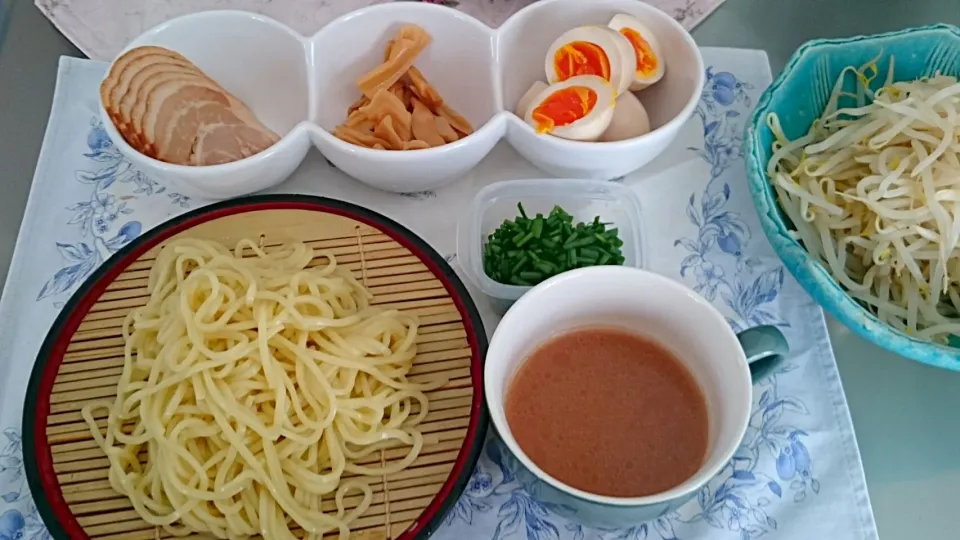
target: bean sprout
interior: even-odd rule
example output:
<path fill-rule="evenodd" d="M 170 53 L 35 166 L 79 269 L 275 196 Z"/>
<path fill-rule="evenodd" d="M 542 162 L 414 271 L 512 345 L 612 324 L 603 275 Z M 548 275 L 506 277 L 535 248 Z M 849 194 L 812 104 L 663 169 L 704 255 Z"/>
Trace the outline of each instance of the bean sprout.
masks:
<path fill-rule="evenodd" d="M 806 135 L 791 141 L 785 135 L 775 112 L 765 119 L 775 139 L 766 172 L 777 194 L 781 206 L 796 228 L 792 235 L 827 268 L 835 279 L 852 296 L 890 326 L 918 338 L 946 343 L 951 334 L 960 334 L 960 104 L 960 83 L 957 78 L 940 74 L 906 82 L 893 82 L 893 57 L 883 86 L 875 92 L 870 86 L 879 74 L 876 59 L 858 68 L 846 67 L 834 84 L 827 106 Z M 856 92 L 844 92 L 844 82 L 852 75 L 856 80 Z"/>

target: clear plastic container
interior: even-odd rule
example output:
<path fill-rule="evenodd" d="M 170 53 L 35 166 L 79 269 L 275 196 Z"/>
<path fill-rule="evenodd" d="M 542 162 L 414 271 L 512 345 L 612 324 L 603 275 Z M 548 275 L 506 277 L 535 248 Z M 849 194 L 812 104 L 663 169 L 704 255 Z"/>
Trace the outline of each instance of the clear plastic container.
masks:
<path fill-rule="evenodd" d="M 471 280 L 490 298 L 492 307 L 501 315 L 531 287 L 502 284 L 487 276 L 483 268 L 483 247 L 488 237 L 506 220 L 516 218 L 518 214 L 517 203 L 522 203 L 528 216 L 540 213 L 547 215 L 556 204 L 572 215 L 575 222 L 590 222 L 597 216 L 604 222 L 618 229 L 623 245 L 621 249 L 625 266 L 642 268 L 644 264 L 641 213 L 639 198 L 633 191 L 617 183 L 606 181 L 558 179 L 534 179 L 497 182 L 485 187 L 476 195 L 470 207 L 458 224 L 457 256 L 461 266 Z"/>

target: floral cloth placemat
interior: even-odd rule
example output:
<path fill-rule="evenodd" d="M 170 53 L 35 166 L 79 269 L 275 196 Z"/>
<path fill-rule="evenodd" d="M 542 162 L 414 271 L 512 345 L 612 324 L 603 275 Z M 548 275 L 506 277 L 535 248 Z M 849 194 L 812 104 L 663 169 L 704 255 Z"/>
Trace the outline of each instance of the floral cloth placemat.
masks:
<path fill-rule="evenodd" d="M 821 311 L 784 270 L 761 233 L 745 184 L 741 145 L 744 120 L 772 76 L 763 52 L 704 48 L 707 76 L 700 105 L 674 146 L 645 169 L 619 180 L 637 191 L 641 199 L 649 268 L 693 287 L 720 308 L 735 329 L 774 323 L 785 331 L 793 353 L 781 370 L 755 386 L 752 418 L 742 445 L 723 472 L 682 509 L 626 529 L 591 529 L 580 526 L 567 510 L 543 503 L 517 483 L 504 464 L 512 458 L 492 435 L 464 492 L 434 537 L 439 539 L 546 540 L 747 540 L 765 538 L 777 540 L 875 540 L 877 535 L 851 422 Z M 9 276 L 0 304 L 0 540 L 49 538 L 33 502 L 23 474 L 21 418 L 26 381 L 46 330 L 77 285 L 115 251 L 164 219 L 203 204 L 143 175 L 122 158 L 105 133 L 97 115 L 97 89 L 105 64 L 64 58 L 61 63 L 52 112 Z M 482 186 L 497 180 L 543 177 L 503 143 L 473 171 L 456 184 L 442 190 L 398 195 L 367 188 L 331 167 L 314 151 L 296 173 L 274 191 L 316 194 L 352 201 L 392 217 L 418 233 L 457 267 L 454 230 L 458 214 Z M 499 322 L 481 295 L 474 294 L 489 334 Z"/>
<path fill-rule="evenodd" d="M 126 44 L 146 30 L 162 22 L 185 14 L 216 9 L 233 9 L 257 12 L 279 20 L 305 36 L 312 35 L 326 23 L 341 15 L 369 5 L 398 0 L 34 0 L 37 6 L 65 36 L 90 58 L 104 60 L 112 59 Z M 414 0 L 446 5 L 463 11 L 494 27 L 498 26 L 516 11 L 535 0 Z M 646 0 L 672 15 L 690 30 L 720 5 L 724 0 Z"/>

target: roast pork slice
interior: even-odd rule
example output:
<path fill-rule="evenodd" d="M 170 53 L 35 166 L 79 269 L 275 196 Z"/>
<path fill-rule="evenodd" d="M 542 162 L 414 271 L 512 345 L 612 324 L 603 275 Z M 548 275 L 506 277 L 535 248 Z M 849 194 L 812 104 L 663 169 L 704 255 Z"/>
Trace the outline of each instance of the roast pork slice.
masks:
<path fill-rule="evenodd" d="M 225 98 L 223 94 L 205 87 L 185 84 L 164 97 L 155 114 L 155 120 L 151 120 L 146 129 L 154 134 L 153 144 L 157 158 L 171 163 L 200 165 L 221 163 L 238 160 L 259 152 L 275 143 L 279 139 L 275 134 L 257 122 L 251 124 L 243 118 L 252 115 L 242 104 L 238 106 L 245 108 L 242 115 L 234 108 L 237 104 Z"/>
<path fill-rule="evenodd" d="M 142 123 L 143 115 L 146 111 L 148 94 L 159 85 L 167 81 L 180 78 L 185 78 L 216 90 L 226 93 L 223 89 L 202 72 L 168 64 L 165 64 L 157 68 L 143 68 L 148 73 L 138 81 L 136 88 L 131 87 L 120 103 L 120 117 L 121 123 L 116 126 L 127 140 L 135 139 L 137 148 L 142 148 L 147 146 L 149 142 L 144 135 Z"/>
<path fill-rule="evenodd" d="M 142 137 L 147 145 L 155 144 L 151 133 L 147 133 L 145 119 L 148 107 L 152 106 L 156 107 L 164 98 L 186 84 L 207 88 L 221 95 L 226 100 L 226 92 L 214 82 L 204 75 L 189 74 L 174 72 L 163 72 L 153 74 L 144 81 L 138 90 L 128 117 L 132 130 Z"/>
<path fill-rule="evenodd" d="M 150 46 L 145 46 L 132 49 L 123 54 L 114 62 L 108 75 L 102 82 L 100 88 L 100 94 L 101 100 L 111 119 L 116 115 L 115 102 L 115 91 L 117 87 L 124 85 L 135 72 L 126 69 L 132 64 L 144 57 L 164 57 L 186 61 L 184 57 L 180 54 L 162 47 Z"/>
<path fill-rule="evenodd" d="M 209 165 L 239 160 L 262 151 L 278 141 L 279 137 L 261 123 L 245 104 L 203 73 L 199 68 L 180 54 L 161 47 L 145 46 L 128 51 L 115 62 L 100 88 L 101 99 L 110 118 L 125 139 L 137 150 L 148 156 L 183 165 Z"/>
<path fill-rule="evenodd" d="M 194 164 L 193 156 L 197 145 L 199 133 L 208 125 L 223 126 L 244 126 L 243 122 L 233 113 L 229 106 L 215 96 L 211 96 L 208 89 L 187 86 L 182 88 L 177 94 L 170 97 L 161 109 L 158 124 L 165 134 L 162 141 L 158 145 L 158 159 L 172 163 L 183 164 Z M 233 160 L 243 157 L 236 156 Z"/>
<path fill-rule="evenodd" d="M 114 123 L 127 140 L 134 139 L 138 148 L 147 142 L 142 140 L 134 127 L 132 119 L 133 109 L 137 102 L 138 96 L 144 100 L 141 90 L 145 84 L 154 79 L 154 85 L 159 79 L 155 79 L 154 75 L 164 74 L 199 77 L 204 77 L 203 72 L 189 62 L 167 57 L 147 62 L 141 66 L 136 66 L 136 72 L 130 79 L 125 89 L 116 102 L 116 109 L 119 123 L 115 119 Z M 147 60 L 151 57 L 142 57 L 138 60 Z M 115 96 L 120 89 L 119 85 L 114 92 Z M 134 69 L 132 63 L 130 69 Z"/>
<path fill-rule="evenodd" d="M 204 126 L 198 132 L 192 158 L 192 165 L 213 165 L 231 162 L 254 155 L 272 146 L 276 141 L 276 136 L 270 131 L 247 125 L 210 124 Z"/>
<path fill-rule="evenodd" d="M 166 143 L 165 139 L 169 128 L 173 128 L 187 109 L 196 103 L 205 102 L 218 103 L 229 111 L 230 101 L 225 93 L 193 81 L 182 79 L 174 79 L 156 86 L 147 98 L 139 132 L 146 139 L 148 149 L 154 157 L 158 157 Z"/>
<path fill-rule="evenodd" d="M 186 72 L 202 75 L 201 71 L 188 60 L 175 53 L 144 54 L 127 63 L 120 73 L 117 83 L 110 92 L 109 101 L 105 103 L 108 108 L 120 112 L 122 101 L 125 96 L 135 96 L 137 90 L 145 78 L 159 69 L 169 70 L 175 68 L 180 68 Z"/>
<path fill-rule="evenodd" d="M 250 125 L 259 125 L 259 121 L 246 105 L 207 77 L 168 75 L 160 75 L 154 81 L 146 82 L 139 93 L 143 94 L 142 98 L 138 96 L 137 101 L 131 114 L 134 131 L 143 136 L 148 150 L 155 150 L 158 143 L 163 143 L 159 138 L 163 131 L 155 132 L 156 115 L 166 98 L 177 91 L 182 86 L 192 86 L 206 88 L 219 94 L 234 111 L 239 118 Z"/>

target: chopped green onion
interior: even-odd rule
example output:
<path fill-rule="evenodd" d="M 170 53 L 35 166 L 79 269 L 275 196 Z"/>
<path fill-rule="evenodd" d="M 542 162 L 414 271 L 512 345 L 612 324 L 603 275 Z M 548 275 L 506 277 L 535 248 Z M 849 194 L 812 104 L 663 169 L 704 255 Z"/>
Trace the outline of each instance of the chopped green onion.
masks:
<path fill-rule="evenodd" d="M 531 230 L 531 234 L 532 232 L 534 238 L 540 238 L 542 232 L 544 221 L 542 215 L 538 215 L 534 221 Z"/>
<path fill-rule="evenodd" d="M 594 244 L 596 240 L 592 235 L 587 237 L 574 240 L 575 241 L 565 243 L 564 247 L 568 249 L 582 247 Z"/>
<path fill-rule="evenodd" d="M 586 248 L 580 249 L 580 256 L 594 258 L 594 259 L 599 258 L 600 252 L 594 249 Z"/>
<path fill-rule="evenodd" d="M 521 247 L 525 244 L 531 240 L 535 238 L 534 234 L 533 232 L 529 232 L 518 242 L 516 242 L 517 247 Z"/>
<path fill-rule="evenodd" d="M 515 274 L 521 270 L 528 260 L 526 253 L 520 257 L 520 258 L 513 266 L 510 270 L 511 275 Z"/>
<path fill-rule="evenodd" d="M 557 205 L 545 216 L 539 212 L 531 219 L 519 202 L 517 208 L 519 214 L 514 220 L 506 220 L 491 234 L 487 235 L 482 251 L 483 269 L 489 277 L 501 283 L 523 286 L 534 285 L 550 277 L 569 270 L 586 266 L 609 264 L 623 264 L 624 260 L 620 248 L 623 244 L 616 229 L 608 229 L 609 224 L 602 222 L 600 216 L 595 216 L 588 222 L 575 222 L 573 216 Z"/>
<path fill-rule="evenodd" d="M 548 262 L 544 261 L 539 261 L 534 263 L 534 267 L 545 274 L 550 274 L 550 275 L 554 274 L 556 270 L 556 266 Z"/>

